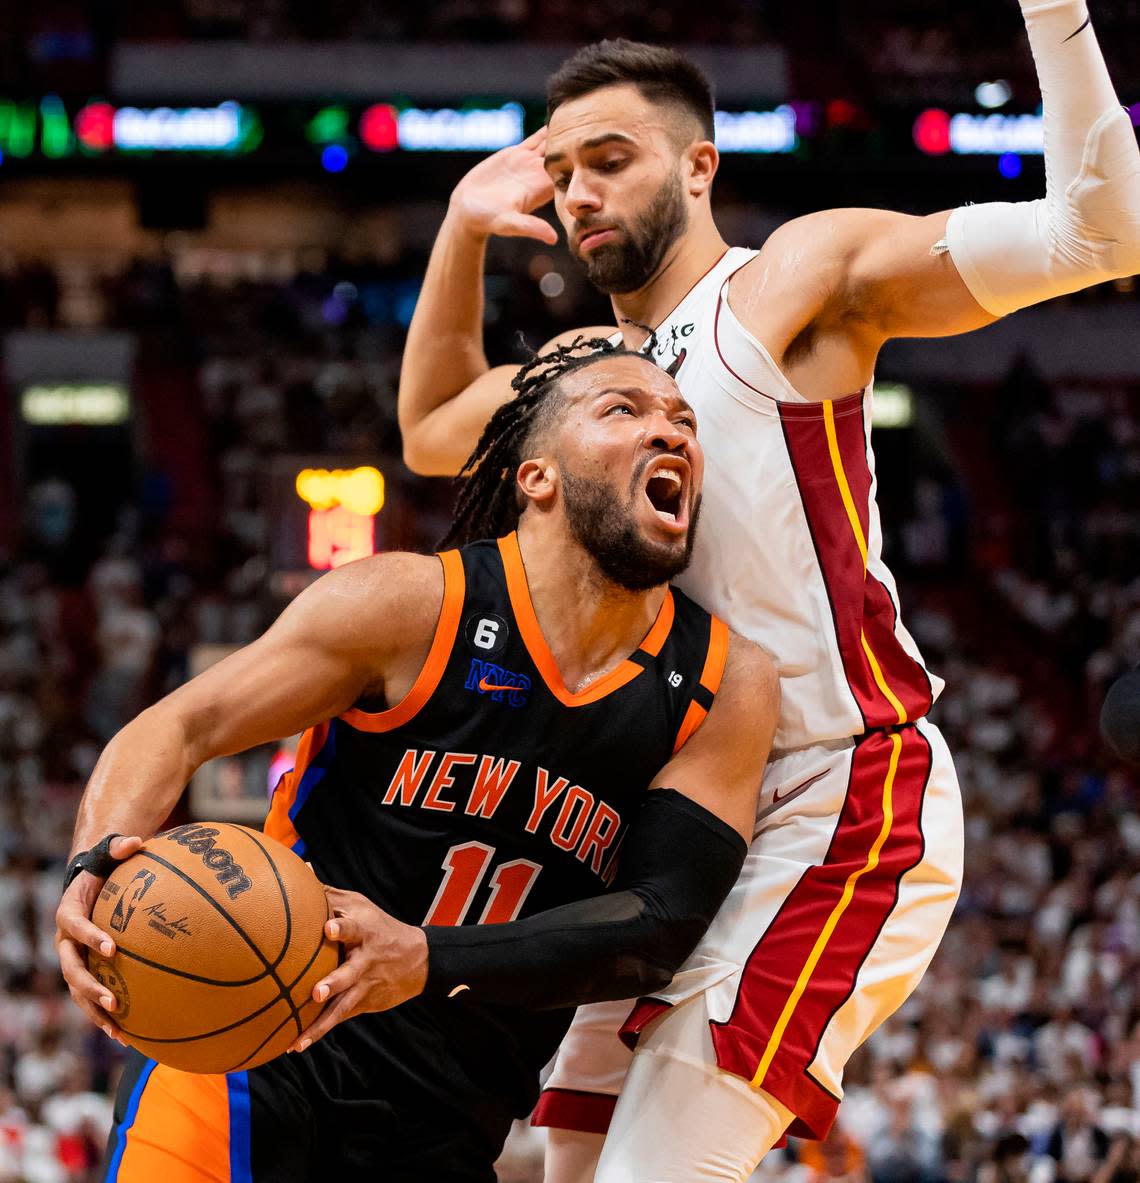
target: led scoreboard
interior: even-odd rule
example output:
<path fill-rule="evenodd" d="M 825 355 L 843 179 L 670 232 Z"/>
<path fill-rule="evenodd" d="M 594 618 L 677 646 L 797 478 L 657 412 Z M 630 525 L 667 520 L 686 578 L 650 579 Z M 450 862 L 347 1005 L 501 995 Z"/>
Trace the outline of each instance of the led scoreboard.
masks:
<path fill-rule="evenodd" d="M 378 518 L 384 506 L 386 489 L 384 475 L 372 464 L 317 459 L 283 458 L 276 460 L 270 474 L 271 493 L 270 502 L 273 525 L 273 563 L 275 572 L 288 581 L 284 590 L 295 590 L 299 576 L 303 581 L 357 559 L 367 557 L 382 549 Z"/>

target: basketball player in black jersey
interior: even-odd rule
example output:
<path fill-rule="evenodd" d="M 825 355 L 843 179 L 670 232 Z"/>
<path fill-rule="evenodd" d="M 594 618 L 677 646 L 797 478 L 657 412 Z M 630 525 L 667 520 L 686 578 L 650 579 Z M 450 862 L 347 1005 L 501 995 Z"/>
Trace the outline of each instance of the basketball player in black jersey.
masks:
<path fill-rule="evenodd" d="M 703 463 L 692 413 L 669 376 L 641 356 L 564 351 L 519 375 L 518 396 L 492 419 L 477 449 L 453 538 L 491 537 L 433 557 L 393 554 L 360 561 L 325 576 L 295 600 L 265 635 L 141 714 L 105 750 L 81 803 L 67 888 L 57 914 L 60 963 L 77 1003 L 112 1036 L 111 999 L 84 967 L 84 946 L 110 953 L 111 938 L 91 924 L 90 909 L 108 868 L 139 845 L 166 817 L 193 771 L 205 760 L 305 729 L 295 768 L 277 788 L 266 829 L 309 859 L 335 905 L 329 934 L 345 943 L 346 959 L 314 992 L 332 1000 L 310 1032 L 298 1032 L 297 1053 L 223 1078 L 185 1075 L 133 1054 L 123 1081 L 102 1178 L 190 1183 L 221 1178 L 294 1183 L 340 1180 L 490 1180 L 511 1119 L 534 1105 L 540 1068 L 553 1052 L 576 1004 L 660 989 L 697 941 L 740 871 L 777 712 L 778 687 L 770 659 L 665 583 L 687 563 L 698 506 Z M 221 1103 L 229 1118 L 206 1123 L 200 1115 Z"/>

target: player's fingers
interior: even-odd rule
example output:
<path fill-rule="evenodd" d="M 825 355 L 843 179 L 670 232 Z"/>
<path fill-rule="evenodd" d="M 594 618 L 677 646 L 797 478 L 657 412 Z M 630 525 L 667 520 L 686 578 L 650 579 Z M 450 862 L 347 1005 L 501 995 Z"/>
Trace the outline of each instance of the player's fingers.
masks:
<path fill-rule="evenodd" d="M 138 836 L 120 836 L 112 839 L 109 848 L 110 856 L 118 861 L 122 861 L 130 857 L 138 851 L 143 845 L 143 839 Z"/>
<path fill-rule="evenodd" d="M 108 990 L 88 969 L 79 947 L 69 941 L 64 941 L 59 945 L 58 952 L 61 971 L 70 989 L 109 1011 L 114 1009 L 116 1004 L 114 997 Z"/>
<path fill-rule="evenodd" d="M 82 910 L 77 902 L 65 901 L 59 905 L 56 916 L 57 925 L 62 935 L 107 957 L 113 956 L 115 950 L 115 945 L 111 937 L 96 926 Z"/>
<path fill-rule="evenodd" d="M 354 990 L 339 997 L 325 1008 L 311 1026 L 303 1032 L 288 1050 L 290 1052 L 302 1052 L 319 1040 L 338 1024 L 354 1014 L 358 998 L 358 992 Z"/>
<path fill-rule="evenodd" d="M 315 984 L 312 995 L 315 1002 L 324 1003 L 331 997 L 335 997 L 342 994 L 356 984 L 361 975 L 362 967 L 359 959 L 349 958 L 328 975 Z"/>
<path fill-rule="evenodd" d="M 126 1045 L 117 1025 L 107 1012 L 117 1006 L 114 996 L 86 970 L 80 950 L 70 942 L 63 942 L 59 949 L 59 957 L 62 971 L 72 999 L 84 1014 L 110 1037 Z"/>
<path fill-rule="evenodd" d="M 558 240 L 557 232 L 554 227 L 543 219 L 532 215 L 517 213 L 507 213 L 500 216 L 496 221 L 494 229 L 495 234 L 506 237 L 527 237 L 539 240 L 551 245 L 556 245 Z"/>
<path fill-rule="evenodd" d="M 357 944 L 364 938 L 363 928 L 357 917 L 345 909 L 340 909 L 335 917 L 327 921 L 324 927 L 325 933 L 328 939 L 347 944 Z"/>
<path fill-rule="evenodd" d="M 545 147 L 547 136 L 547 128 L 543 126 L 526 138 L 520 143 L 519 147 L 536 151 L 542 151 Z"/>
<path fill-rule="evenodd" d="M 336 915 L 350 907 L 357 901 L 364 898 L 358 893 L 322 884 L 330 910 Z"/>

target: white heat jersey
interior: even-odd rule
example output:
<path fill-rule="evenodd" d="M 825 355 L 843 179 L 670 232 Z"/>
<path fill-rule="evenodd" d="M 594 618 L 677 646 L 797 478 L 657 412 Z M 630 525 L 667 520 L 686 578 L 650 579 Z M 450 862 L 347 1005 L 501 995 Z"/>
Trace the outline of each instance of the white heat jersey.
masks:
<path fill-rule="evenodd" d="M 728 305 L 728 279 L 758 252 L 732 247 L 692 289 L 657 330 L 657 357 L 662 366 L 674 365 L 677 383 L 698 416 L 698 435 L 707 456 L 701 517 L 691 567 L 676 583 L 703 606 L 773 654 L 781 677 L 782 705 L 773 747 L 784 750 L 860 734 L 868 728 L 892 726 L 925 716 L 943 683 L 927 672 L 914 641 L 900 622 L 895 581 L 882 560 L 874 462 L 870 440 L 872 390 L 837 392 L 834 400 L 810 401 L 793 388 L 763 346 L 740 323 Z"/>

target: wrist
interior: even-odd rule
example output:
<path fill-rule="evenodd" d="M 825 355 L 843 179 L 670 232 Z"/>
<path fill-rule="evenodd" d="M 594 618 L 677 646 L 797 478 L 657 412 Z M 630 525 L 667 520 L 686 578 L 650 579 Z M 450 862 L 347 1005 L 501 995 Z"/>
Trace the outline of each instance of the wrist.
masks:
<path fill-rule="evenodd" d="M 482 250 L 491 236 L 490 228 L 483 226 L 467 207 L 461 194 L 456 190 L 451 196 L 446 214 L 440 230 L 440 238 L 445 236 L 464 243 L 469 246 Z"/>

